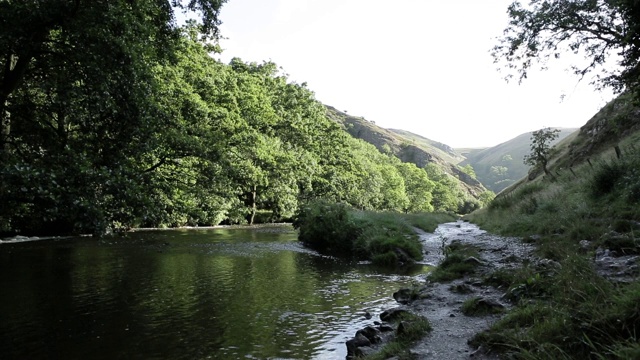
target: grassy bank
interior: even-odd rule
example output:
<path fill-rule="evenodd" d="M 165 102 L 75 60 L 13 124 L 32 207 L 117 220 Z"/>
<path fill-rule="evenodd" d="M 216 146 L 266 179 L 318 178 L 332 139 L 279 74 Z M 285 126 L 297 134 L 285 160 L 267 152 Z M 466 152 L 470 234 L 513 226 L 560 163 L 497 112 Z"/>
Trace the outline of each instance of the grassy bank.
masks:
<path fill-rule="evenodd" d="M 613 257 L 618 256 L 640 254 L 640 167 L 640 152 L 635 147 L 639 136 L 631 136 L 626 142 L 621 144 L 622 156 L 618 157 L 612 150 L 572 168 L 557 168 L 553 170 L 553 176 L 524 183 L 513 190 L 500 195 L 485 209 L 466 217 L 487 230 L 504 235 L 517 235 L 536 245 L 538 255 L 543 261 L 531 263 L 518 271 L 496 274 L 487 280 L 507 289 L 507 296 L 516 306 L 501 320 L 473 339 L 474 344 L 506 353 L 508 358 L 521 359 L 640 359 L 640 283 L 637 279 L 638 258 L 629 258 L 621 271 L 628 271 L 627 282 L 618 282 L 602 277 L 596 270 L 593 260 L 597 251 L 610 250 Z"/>
<path fill-rule="evenodd" d="M 307 246 L 322 252 L 349 258 L 370 260 L 379 265 L 394 265 L 400 262 L 409 262 L 422 259 L 422 248 L 414 227 L 430 232 L 434 231 L 438 224 L 455 220 L 455 216 L 449 214 L 437 213 L 404 214 L 393 212 L 358 211 L 344 204 L 336 204 L 319 201 L 308 204 L 301 209 L 293 225 L 299 230 L 299 240 Z"/>

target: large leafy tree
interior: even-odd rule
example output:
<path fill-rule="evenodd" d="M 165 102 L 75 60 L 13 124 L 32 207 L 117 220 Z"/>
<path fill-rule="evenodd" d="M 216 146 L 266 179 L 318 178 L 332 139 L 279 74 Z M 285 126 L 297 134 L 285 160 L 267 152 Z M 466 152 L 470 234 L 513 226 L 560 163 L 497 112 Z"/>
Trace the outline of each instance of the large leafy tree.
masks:
<path fill-rule="evenodd" d="M 619 91 L 626 88 L 638 90 L 640 82 L 640 2 L 633 0 L 532 0 L 525 5 L 520 1 L 515 1 L 507 8 L 510 22 L 492 53 L 497 62 L 504 61 L 506 68 L 511 69 L 507 77 L 517 77 L 520 81 L 526 78 L 533 65 L 540 64 L 544 68 L 548 60 L 560 58 L 569 51 L 582 55 L 586 58 L 586 62 L 572 64 L 573 71 L 582 78 L 593 71 L 595 84 L 599 86 L 610 86 Z M 612 58 L 617 60 L 619 67 L 612 70 L 611 62 L 607 63 Z"/>
<path fill-rule="evenodd" d="M 34 0 L 0 2 L 0 96 L 1 152 L 9 151 L 12 142 L 11 129 L 12 95 L 26 82 L 39 82 L 48 80 L 42 78 L 58 72 L 63 63 L 77 72 L 93 73 L 92 81 L 98 81 L 96 86 L 105 85 L 101 90 L 107 90 L 108 84 L 103 84 L 100 79 L 107 83 L 115 76 L 127 76 L 130 81 L 137 79 L 133 76 L 140 70 L 134 68 L 151 55 L 170 55 L 171 42 L 177 38 L 174 10 L 200 12 L 202 21 L 200 28 L 205 37 L 217 37 L 218 12 L 225 0 L 141 0 L 137 1 L 117 0 L 50 0 L 45 3 Z M 73 81 L 65 81 L 65 85 L 71 86 Z"/>
<path fill-rule="evenodd" d="M 155 167 L 143 168 L 142 155 L 151 151 L 151 139 L 163 118 L 154 116 L 156 105 L 154 101 L 159 85 L 154 72 L 154 64 L 170 61 L 181 36 L 174 19 L 174 11 L 194 11 L 202 14 L 199 29 L 204 37 L 217 36 L 218 12 L 223 0 L 162 1 L 152 0 L 131 1 L 121 0 L 54 0 L 46 1 L 0 1 L 0 195 L 4 210 L 0 215 L 0 228 L 33 227 L 29 224 L 7 223 L 7 218 L 37 219 L 44 222 L 67 219 L 63 227 L 85 230 L 105 227 L 105 219 L 129 221 L 133 211 L 145 205 L 141 190 L 146 185 L 140 174 Z"/>

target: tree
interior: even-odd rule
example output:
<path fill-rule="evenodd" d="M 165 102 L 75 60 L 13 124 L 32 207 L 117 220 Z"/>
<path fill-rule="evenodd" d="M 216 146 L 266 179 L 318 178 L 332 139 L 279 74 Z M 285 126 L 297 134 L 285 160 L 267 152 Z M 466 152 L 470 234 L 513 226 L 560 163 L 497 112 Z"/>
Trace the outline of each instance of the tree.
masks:
<path fill-rule="evenodd" d="M 473 179 L 476 179 L 476 173 L 471 164 L 468 164 L 464 166 L 459 166 L 459 169 L 464 173 L 468 175 Z"/>
<path fill-rule="evenodd" d="M 130 82 L 145 82 L 144 76 L 138 76 L 141 64 L 148 63 L 155 58 L 164 58 L 171 54 L 172 44 L 178 37 L 179 31 L 176 26 L 174 9 L 200 13 L 202 21 L 199 28 L 204 38 L 216 38 L 219 23 L 218 13 L 225 0 L 94 0 L 90 1 L 50 0 L 44 5 L 39 1 L 28 0 L 24 1 L 0 1 L 0 160 L 6 160 L 11 147 L 15 148 L 17 140 L 11 136 L 13 94 L 28 85 L 43 85 L 50 89 L 55 80 L 51 78 L 64 67 L 77 73 L 74 79 L 56 79 L 65 87 L 58 93 L 74 95 L 73 85 L 89 85 L 115 97 L 119 89 L 110 88 L 110 83 L 122 75 Z M 119 111 L 134 107 L 114 99 Z M 101 102 L 97 98 L 92 102 Z"/>
<path fill-rule="evenodd" d="M 545 174 L 550 175 L 547 166 L 550 152 L 552 148 L 551 143 L 558 138 L 559 129 L 552 129 L 548 127 L 533 132 L 531 138 L 531 146 L 530 144 L 531 153 L 525 156 L 523 160 L 525 165 L 537 166 L 541 166 L 545 173 Z"/>
<path fill-rule="evenodd" d="M 527 6 L 516 0 L 508 7 L 509 23 L 497 45 L 492 51 L 495 62 L 506 61 L 506 66 L 511 72 L 506 78 L 517 76 L 519 81 L 524 80 L 535 62 L 540 63 L 544 67 L 549 59 L 557 59 L 568 52 L 584 55 L 587 60 L 585 64 L 573 64 L 572 69 L 581 78 L 595 70 L 596 75 L 593 81 L 598 87 L 610 86 L 617 91 L 627 89 L 638 89 L 640 84 L 640 3 L 636 0 L 531 0 Z M 613 71 L 605 68 L 605 62 L 611 58 L 618 59 L 619 69 Z"/>

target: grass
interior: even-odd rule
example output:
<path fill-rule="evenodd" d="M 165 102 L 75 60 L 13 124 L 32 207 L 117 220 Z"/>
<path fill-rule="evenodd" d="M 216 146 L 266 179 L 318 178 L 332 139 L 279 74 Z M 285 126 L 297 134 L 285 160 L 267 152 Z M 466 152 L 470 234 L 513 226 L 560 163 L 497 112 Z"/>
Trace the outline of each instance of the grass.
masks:
<path fill-rule="evenodd" d="M 593 264 L 594 252 L 598 247 L 615 251 L 620 255 L 640 254 L 640 242 L 637 235 L 640 231 L 640 153 L 633 143 L 639 139 L 637 132 L 632 139 L 619 142 L 623 155 L 619 160 L 611 148 L 599 157 L 591 154 L 590 162 L 574 165 L 571 171 L 557 167 L 551 170 L 557 175 L 553 181 L 537 179 L 512 188 L 499 195 L 490 206 L 466 217 L 491 232 L 507 235 L 528 237 L 536 247 L 536 255 L 548 261 L 531 263 L 515 270 L 497 270 L 483 279 L 485 284 L 506 289 L 506 297 L 516 305 L 503 318 L 472 339 L 471 344 L 500 352 L 508 359 L 640 359 L 640 282 L 636 279 L 628 283 L 614 283 L 598 275 Z M 584 248 L 578 244 L 583 240 L 588 240 L 590 245 Z M 472 309 L 473 301 L 464 305 Z"/>
<path fill-rule="evenodd" d="M 430 231 L 434 231 L 438 223 L 455 220 L 453 216 L 447 214 L 435 213 L 406 214 L 391 212 L 358 211 L 344 204 L 337 204 L 318 201 L 309 204 L 301 209 L 293 226 L 299 229 L 299 238 L 304 244 L 321 252 L 339 256 L 372 261 L 376 265 L 393 266 L 403 263 L 409 263 L 422 259 L 422 245 L 416 232 L 414 226 Z"/>
<path fill-rule="evenodd" d="M 401 360 L 413 359 L 412 355 L 409 351 L 410 346 L 417 341 L 421 339 L 429 333 L 432 329 L 431 325 L 427 319 L 421 316 L 410 313 L 402 316 L 399 320 L 398 329 L 393 340 L 383 346 L 380 350 L 381 351 L 363 358 L 367 360 L 382 360 L 396 357 Z"/>
<path fill-rule="evenodd" d="M 485 315 L 502 313 L 505 310 L 501 307 L 495 306 L 488 302 L 484 299 L 480 297 L 473 297 L 466 300 L 462 305 L 461 310 L 464 315 L 471 316 L 481 316 Z"/>
<path fill-rule="evenodd" d="M 434 232 L 438 225 L 443 223 L 455 221 L 458 217 L 449 213 L 415 213 L 413 214 L 399 214 L 402 219 L 412 226 L 416 227 L 426 232 Z"/>
<path fill-rule="evenodd" d="M 446 282 L 461 278 L 468 274 L 473 273 L 478 265 L 477 263 L 465 261 L 471 257 L 479 257 L 478 252 L 476 248 L 470 245 L 457 242 L 451 244 L 446 246 L 444 250 L 446 257 L 429 275 L 429 279 L 436 282 Z"/>

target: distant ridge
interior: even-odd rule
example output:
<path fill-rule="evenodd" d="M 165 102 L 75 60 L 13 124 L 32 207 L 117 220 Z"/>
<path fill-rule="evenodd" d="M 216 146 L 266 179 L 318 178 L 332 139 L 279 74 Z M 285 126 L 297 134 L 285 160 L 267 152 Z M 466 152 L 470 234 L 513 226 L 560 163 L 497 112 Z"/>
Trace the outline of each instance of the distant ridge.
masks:
<path fill-rule="evenodd" d="M 493 147 L 481 149 L 466 149 L 463 151 L 466 158 L 459 164 L 462 166 L 469 164 L 473 167 L 478 179 L 489 189 L 497 193 L 511 185 L 528 174 L 529 167 L 522 162 L 525 155 L 529 154 L 532 132 L 528 132 Z M 579 129 L 575 128 L 556 128 L 560 130 L 559 137 L 552 144 L 556 144 Z"/>
<path fill-rule="evenodd" d="M 331 106 L 325 105 L 327 109 L 327 116 L 343 126 L 344 130 L 354 137 L 365 141 L 373 145 L 381 152 L 390 152 L 404 162 L 413 163 L 422 168 L 431 163 L 435 164 L 448 174 L 458 181 L 460 188 L 472 197 L 476 199 L 487 190 L 478 180 L 473 178 L 462 171 L 457 164 L 464 159 L 452 147 L 403 130 L 381 128 L 374 123 L 363 118 L 349 115 Z"/>

